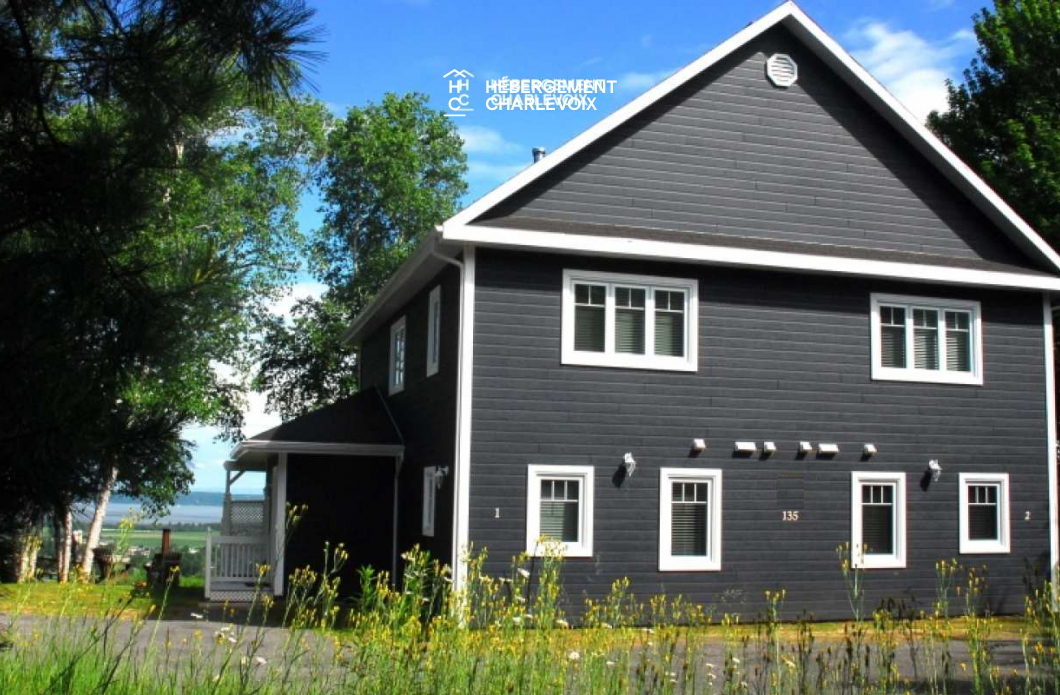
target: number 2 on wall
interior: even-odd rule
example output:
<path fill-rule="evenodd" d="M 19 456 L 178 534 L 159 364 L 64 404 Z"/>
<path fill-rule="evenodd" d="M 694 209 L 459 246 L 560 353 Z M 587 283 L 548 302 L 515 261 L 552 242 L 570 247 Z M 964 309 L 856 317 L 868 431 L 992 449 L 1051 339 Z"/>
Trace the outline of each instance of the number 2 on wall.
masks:
<path fill-rule="evenodd" d="M 795 522 L 799 521 L 799 514 L 800 514 L 798 510 L 786 510 L 782 512 L 782 520 L 786 522 Z"/>

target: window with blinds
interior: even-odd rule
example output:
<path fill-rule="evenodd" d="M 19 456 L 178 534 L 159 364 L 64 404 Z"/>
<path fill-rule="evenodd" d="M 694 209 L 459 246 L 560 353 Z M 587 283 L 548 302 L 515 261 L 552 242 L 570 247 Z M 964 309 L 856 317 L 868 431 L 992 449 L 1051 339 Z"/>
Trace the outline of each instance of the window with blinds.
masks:
<path fill-rule="evenodd" d="M 579 480 L 555 479 L 542 479 L 540 497 L 540 534 L 543 539 L 575 544 L 579 539 L 579 492 L 580 484 Z"/>
<path fill-rule="evenodd" d="M 874 356 L 873 378 L 952 383 L 982 384 L 981 356 L 979 352 L 979 303 L 937 299 L 873 295 L 872 323 Z"/>
<path fill-rule="evenodd" d="M 393 394 L 403 390 L 406 376 L 406 324 L 405 317 L 402 317 L 391 326 L 390 355 L 390 366 L 389 393 Z"/>
<path fill-rule="evenodd" d="M 960 551 L 967 554 L 988 553 L 1010 553 L 1010 516 L 1008 508 L 1008 474 L 974 473 L 959 473 L 960 497 Z"/>
<path fill-rule="evenodd" d="M 592 557 L 593 466 L 546 465 L 528 465 L 527 512 L 527 553 L 532 556 L 541 556 L 546 550 L 558 548 L 563 555 L 569 557 Z"/>
<path fill-rule="evenodd" d="M 441 301 L 441 287 L 437 286 L 431 291 L 429 298 L 427 356 L 427 364 L 426 372 L 429 377 L 439 371 L 440 356 Z"/>
<path fill-rule="evenodd" d="M 894 527 L 895 516 L 894 497 L 894 484 L 872 484 L 862 486 L 862 550 L 867 555 L 893 555 L 895 538 Z"/>
<path fill-rule="evenodd" d="M 671 509 L 671 553 L 675 556 L 706 556 L 708 552 L 708 535 L 707 531 L 708 507 L 708 482 L 674 482 L 672 486 Z"/>
<path fill-rule="evenodd" d="M 659 569 L 663 571 L 715 571 L 721 568 L 720 548 L 721 512 L 721 471 L 716 469 L 662 468 L 660 472 L 660 518 Z"/>
<path fill-rule="evenodd" d="M 905 492 L 906 474 L 899 472 L 863 472 L 853 471 L 852 476 L 851 498 L 852 508 L 850 559 L 854 567 L 869 569 L 886 568 L 893 569 L 906 567 L 906 525 Z"/>
<path fill-rule="evenodd" d="M 605 366 L 696 371 L 694 329 L 696 317 L 696 281 L 609 274 L 586 271 L 563 271 L 567 289 L 564 293 L 563 363 Z"/>

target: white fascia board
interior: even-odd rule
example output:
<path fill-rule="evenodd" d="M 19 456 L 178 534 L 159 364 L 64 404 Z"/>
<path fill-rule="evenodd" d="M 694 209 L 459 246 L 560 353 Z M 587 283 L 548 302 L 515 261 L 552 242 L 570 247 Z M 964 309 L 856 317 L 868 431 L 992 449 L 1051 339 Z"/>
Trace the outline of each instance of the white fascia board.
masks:
<path fill-rule="evenodd" d="M 443 229 L 465 225 L 618 127 L 777 24 L 782 23 L 796 34 L 848 84 L 934 164 L 1022 249 L 1033 257 L 1045 262 L 1051 269 L 1060 271 L 1060 256 L 987 184 L 940 141 L 852 57 L 793 2 L 786 2 L 735 34 L 710 51 L 562 145 L 556 151 L 524 170 L 468 206 L 443 224 Z"/>
<path fill-rule="evenodd" d="M 394 457 L 404 455 L 404 445 L 313 442 L 281 441 L 267 440 L 247 440 L 237 445 L 229 457 L 237 462 L 242 455 L 253 452 L 340 455 Z"/>
<path fill-rule="evenodd" d="M 726 266 L 747 266 L 772 270 L 920 281 L 936 284 L 963 285 L 1053 291 L 1060 291 L 1060 277 L 1056 277 L 902 262 L 847 258 L 819 255 L 629 238 L 546 232 L 474 225 L 445 228 L 444 240 L 499 248 L 526 249 L 610 257 L 652 259 Z"/>

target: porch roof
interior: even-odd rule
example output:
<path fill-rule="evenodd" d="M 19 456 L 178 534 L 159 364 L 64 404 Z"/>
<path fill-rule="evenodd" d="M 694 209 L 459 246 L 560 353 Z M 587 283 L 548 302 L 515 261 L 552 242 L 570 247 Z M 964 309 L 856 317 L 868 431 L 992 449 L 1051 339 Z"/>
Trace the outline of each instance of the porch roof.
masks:
<path fill-rule="evenodd" d="M 332 455 L 401 456 L 404 451 L 403 438 L 393 419 L 381 393 L 373 387 L 259 433 L 243 441 L 231 452 L 231 460 L 224 465 L 230 470 L 263 470 L 269 454 L 282 452 Z"/>

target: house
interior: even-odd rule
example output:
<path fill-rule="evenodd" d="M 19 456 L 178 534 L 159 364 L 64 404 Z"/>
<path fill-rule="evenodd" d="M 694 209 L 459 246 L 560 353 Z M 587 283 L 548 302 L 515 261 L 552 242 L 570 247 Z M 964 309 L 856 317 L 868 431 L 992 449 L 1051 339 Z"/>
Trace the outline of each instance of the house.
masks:
<path fill-rule="evenodd" d="M 997 612 L 1020 612 L 1027 572 L 1048 573 L 1058 561 L 1052 295 L 1060 290 L 1060 258 L 1020 217 L 793 3 L 783 4 L 448 220 L 426 239 L 349 330 L 347 338 L 359 346 L 362 393 L 247 440 L 235 450 L 230 468 L 268 470 L 271 516 L 256 550 L 291 565 L 318 564 L 324 540 L 345 541 L 357 562 L 397 569 L 400 553 L 417 543 L 464 575 L 463 548 L 489 549 L 486 571 L 503 575 L 513 555 L 539 552 L 541 536 L 563 544 L 565 590 L 572 606 L 606 594 L 613 580 L 628 576 L 637 595 L 678 594 L 722 610 L 755 610 L 765 589 L 787 588 L 789 613 L 807 610 L 821 618 L 846 616 L 849 609 L 835 549 L 849 543 L 866 574 L 867 606 L 884 595 L 931 604 L 939 559 L 988 568 L 990 605 Z M 309 503 L 305 524 L 281 559 L 282 524 L 276 521 L 285 501 Z M 281 566 L 272 590 L 283 593 Z"/>

